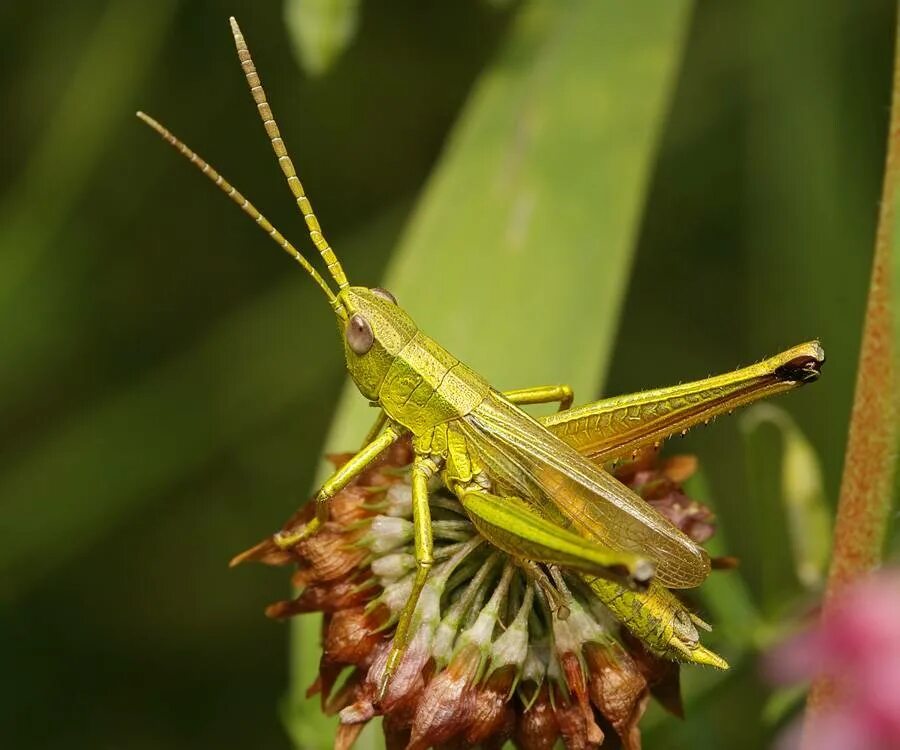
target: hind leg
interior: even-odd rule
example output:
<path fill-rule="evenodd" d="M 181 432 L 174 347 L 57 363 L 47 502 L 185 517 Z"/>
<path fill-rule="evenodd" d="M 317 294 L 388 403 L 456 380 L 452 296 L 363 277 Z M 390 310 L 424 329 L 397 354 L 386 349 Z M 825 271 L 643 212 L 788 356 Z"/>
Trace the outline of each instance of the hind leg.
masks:
<path fill-rule="evenodd" d="M 539 514 L 519 498 L 497 496 L 478 487 L 470 486 L 458 489 L 457 496 L 479 532 L 494 545 L 516 558 L 560 565 L 619 581 L 629 577 L 636 581 L 645 581 L 652 577 L 654 568 L 650 561 L 635 554 L 611 550 L 592 540 L 585 539 Z"/>

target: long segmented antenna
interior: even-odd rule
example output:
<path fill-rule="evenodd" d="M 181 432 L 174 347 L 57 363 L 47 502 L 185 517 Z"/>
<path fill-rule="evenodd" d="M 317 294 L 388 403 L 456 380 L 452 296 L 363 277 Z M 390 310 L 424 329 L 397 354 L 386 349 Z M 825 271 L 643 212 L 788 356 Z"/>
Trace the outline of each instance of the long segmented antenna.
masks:
<path fill-rule="evenodd" d="M 284 175 L 308 228 L 311 239 L 327 265 L 329 273 L 341 289 L 348 287 L 349 283 L 342 267 L 334 252 L 325 238 L 288 153 L 273 114 L 243 35 L 235 18 L 231 16 L 230 23 L 239 59 L 249 87 L 265 129 Z"/>
<path fill-rule="evenodd" d="M 338 309 L 335 295 L 320 274 L 298 250 L 235 188 L 207 163 L 156 120 L 138 110 L 137 117 L 150 127 L 192 163 L 263 229 L 278 245 L 301 265 L 326 294 L 333 308 Z"/>

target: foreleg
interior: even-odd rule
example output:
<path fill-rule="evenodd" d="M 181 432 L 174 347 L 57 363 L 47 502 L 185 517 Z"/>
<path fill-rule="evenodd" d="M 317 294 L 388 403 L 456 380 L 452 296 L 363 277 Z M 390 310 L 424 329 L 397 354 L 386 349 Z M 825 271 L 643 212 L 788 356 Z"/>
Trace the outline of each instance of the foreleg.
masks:
<path fill-rule="evenodd" d="M 288 548 L 316 533 L 329 517 L 329 501 L 372 464 L 382 452 L 396 441 L 401 433 L 400 428 L 389 424 L 380 434 L 331 475 L 322 485 L 315 498 L 316 516 L 299 530 L 287 530 L 276 533 L 273 538 L 276 545 L 283 549 Z"/>

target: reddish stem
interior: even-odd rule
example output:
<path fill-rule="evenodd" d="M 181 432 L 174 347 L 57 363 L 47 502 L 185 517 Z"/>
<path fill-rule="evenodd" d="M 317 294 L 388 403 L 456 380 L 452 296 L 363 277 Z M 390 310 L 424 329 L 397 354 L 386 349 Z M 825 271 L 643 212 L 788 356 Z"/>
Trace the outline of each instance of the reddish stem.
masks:
<path fill-rule="evenodd" d="M 900 176 L 900 46 L 896 42 L 891 112 L 883 190 L 854 400 L 836 521 L 833 553 L 822 616 L 828 619 L 835 596 L 848 584 L 866 574 L 879 565 L 892 501 L 898 444 L 898 353 L 893 327 L 891 284 L 895 218 L 895 194 Z M 808 702 L 808 724 L 831 705 L 832 685 L 821 677 L 813 683 Z"/>

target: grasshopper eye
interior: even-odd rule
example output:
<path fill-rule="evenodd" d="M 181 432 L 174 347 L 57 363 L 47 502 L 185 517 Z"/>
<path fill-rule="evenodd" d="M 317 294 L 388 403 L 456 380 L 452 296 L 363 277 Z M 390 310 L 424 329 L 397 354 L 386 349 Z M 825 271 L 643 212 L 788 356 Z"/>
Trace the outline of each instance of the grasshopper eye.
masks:
<path fill-rule="evenodd" d="M 376 287 L 371 289 L 372 294 L 388 301 L 396 305 L 397 301 L 394 295 L 390 292 L 382 288 Z"/>
<path fill-rule="evenodd" d="M 366 354 L 372 347 L 374 340 L 374 334 L 367 320 L 362 316 L 358 314 L 354 314 L 348 321 L 346 331 L 346 339 L 352 351 L 359 356 Z"/>

